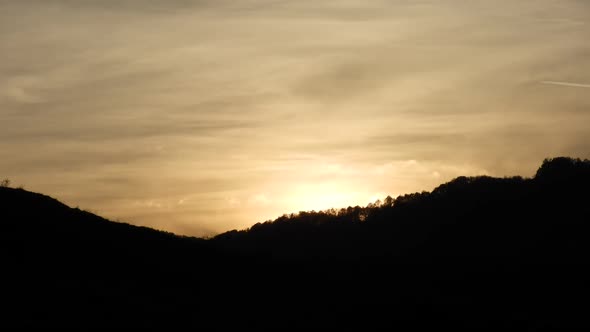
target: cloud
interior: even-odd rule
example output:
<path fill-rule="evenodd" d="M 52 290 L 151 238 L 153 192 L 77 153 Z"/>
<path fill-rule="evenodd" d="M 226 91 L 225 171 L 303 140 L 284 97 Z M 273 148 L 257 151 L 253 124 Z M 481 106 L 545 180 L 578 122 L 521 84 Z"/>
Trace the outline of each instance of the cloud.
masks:
<path fill-rule="evenodd" d="M 590 33 L 590 4 L 586 1 L 433 1 L 378 0 L 292 1 L 256 0 L 239 1 L 185 0 L 26 0 L 0 2 L 0 173 L 18 183 L 121 220 L 195 234 L 242 228 L 292 210 L 304 210 L 311 200 L 298 192 L 299 203 L 289 203 L 289 188 L 323 188 L 325 194 L 315 193 L 317 200 L 365 203 L 377 193 L 401 193 L 429 188 L 460 173 L 468 175 L 484 170 L 493 175 L 532 174 L 540 161 L 547 156 L 568 154 L 588 158 L 590 101 L 584 89 L 559 89 L 538 83 L 547 80 L 584 85 L 590 77 L 590 46 L 585 41 Z M 132 202 L 152 202 L 162 207 L 148 213 Z M 352 194 L 339 197 L 334 190 Z"/>
<path fill-rule="evenodd" d="M 541 81 L 540 83 L 544 84 L 555 85 L 571 87 L 586 88 L 590 88 L 590 84 L 585 84 L 566 82 L 547 81 Z"/>
<path fill-rule="evenodd" d="M 271 203 L 272 201 L 264 194 L 257 194 L 249 198 L 248 203 L 254 205 L 267 205 Z"/>

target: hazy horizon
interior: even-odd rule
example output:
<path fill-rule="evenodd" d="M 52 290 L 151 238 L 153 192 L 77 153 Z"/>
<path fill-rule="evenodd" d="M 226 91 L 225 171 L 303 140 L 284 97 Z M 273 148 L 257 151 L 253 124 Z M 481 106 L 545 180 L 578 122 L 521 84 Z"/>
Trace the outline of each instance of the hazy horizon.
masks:
<path fill-rule="evenodd" d="M 444 1 L 370 0 L 296 1 L 246 0 L 238 2 L 221 0 L 23 0 L 0 1 L 0 177 L 109 218 L 183 234 L 202 236 L 247 226 L 291 212 L 361 205 L 386 197 L 430 189 L 459 175 L 532 176 L 544 158 L 564 155 L 590 159 L 590 43 L 590 2 L 580 0 Z"/>

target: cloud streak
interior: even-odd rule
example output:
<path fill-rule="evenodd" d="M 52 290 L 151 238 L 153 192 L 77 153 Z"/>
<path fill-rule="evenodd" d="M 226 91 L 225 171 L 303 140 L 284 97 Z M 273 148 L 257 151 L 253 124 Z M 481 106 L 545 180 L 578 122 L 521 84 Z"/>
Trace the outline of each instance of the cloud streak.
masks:
<path fill-rule="evenodd" d="M 590 84 L 583 84 L 567 82 L 549 81 L 541 81 L 542 84 L 555 85 L 572 87 L 585 88 L 590 88 Z"/>

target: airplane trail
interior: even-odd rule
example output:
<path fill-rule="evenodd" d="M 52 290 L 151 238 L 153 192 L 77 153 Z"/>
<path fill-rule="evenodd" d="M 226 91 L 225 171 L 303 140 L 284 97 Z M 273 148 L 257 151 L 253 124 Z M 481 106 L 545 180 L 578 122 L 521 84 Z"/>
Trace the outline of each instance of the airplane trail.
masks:
<path fill-rule="evenodd" d="M 571 87 L 590 88 L 590 84 L 583 84 L 566 82 L 550 81 L 541 81 L 540 83 L 544 84 L 555 85 L 566 86 Z"/>

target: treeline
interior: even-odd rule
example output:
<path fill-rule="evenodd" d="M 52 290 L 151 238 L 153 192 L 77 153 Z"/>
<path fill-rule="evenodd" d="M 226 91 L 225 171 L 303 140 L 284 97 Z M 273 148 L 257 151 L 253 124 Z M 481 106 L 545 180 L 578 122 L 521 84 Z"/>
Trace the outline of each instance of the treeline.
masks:
<path fill-rule="evenodd" d="M 515 256 L 526 248 L 531 255 L 534 247 L 546 245 L 540 238 L 552 234 L 539 234 L 552 227 L 558 229 L 566 227 L 580 218 L 578 209 L 588 210 L 581 205 L 588 198 L 587 189 L 590 185 L 590 161 L 561 157 L 545 160 L 533 178 L 512 177 L 496 178 L 487 176 L 469 177 L 459 177 L 428 192 L 408 194 L 395 198 L 389 197 L 365 207 L 360 206 L 316 212 L 303 212 L 283 216 L 275 220 L 256 224 L 248 229 L 240 231 L 234 230 L 215 237 L 213 241 L 225 248 L 231 248 L 242 254 L 259 254 L 268 257 L 340 257 L 345 259 L 387 255 L 400 257 L 423 258 L 430 255 L 462 256 L 483 254 L 488 255 Z"/>
<path fill-rule="evenodd" d="M 185 237 L 111 221 L 78 209 L 72 209 L 51 198 L 19 189 L 0 187 L 0 258 L 2 266 L 0 329 L 21 328 L 152 328 L 277 329 L 296 328 L 351 329 L 398 328 L 497 330 L 588 329 L 590 262 L 590 203 L 590 161 L 563 157 L 545 160 L 533 178 L 460 177 L 431 191 L 404 195 L 367 206 L 287 215 L 272 221 L 257 224 L 244 231 L 230 231 L 208 240 Z"/>

